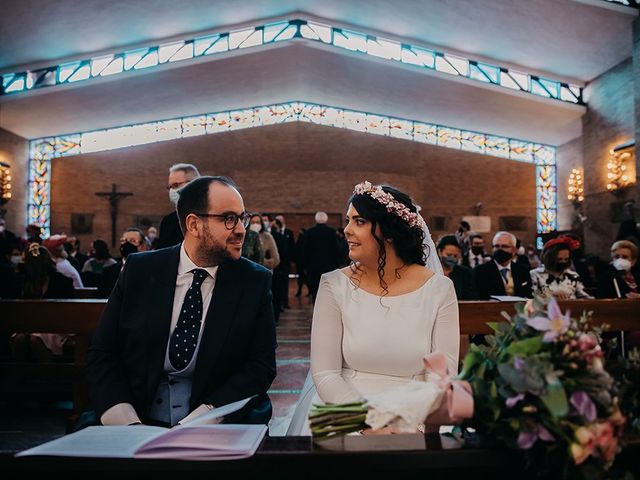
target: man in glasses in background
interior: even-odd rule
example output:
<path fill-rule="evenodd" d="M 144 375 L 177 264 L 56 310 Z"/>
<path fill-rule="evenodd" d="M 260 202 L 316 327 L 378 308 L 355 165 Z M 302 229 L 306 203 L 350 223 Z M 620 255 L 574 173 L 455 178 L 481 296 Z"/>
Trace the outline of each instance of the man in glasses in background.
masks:
<path fill-rule="evenodd" d="M 170 166 L 167 188 L 170 202 L 175 206 L 179 197 L 178 190 L 194 179 L 200 177 L 198 169 L 192 164 L 181 163 Z M 179 244 L 183 239 L 183 234 L 180 227 L 176 211 L 174 211 L 164 217 L 161 222 L 160 227 L 159 237 L 154 248 L 159 249 Z"/>
<path fill-rule="evenodd" d="M 530 298 L 532 294 L 532 286 L 529 270 L 514 261 L 517 251 L 517 239 L 512 233 L 501 231 L 495 234 L 492 244 L 493 248 L 493 260 L 475 267 L 473 271 L 479 299 L 488 299 L 492 296 L 513 296 Z"/>
<path fill-rule="evenodd" d="M 271 416 L 271 403 L 266 393 L 276 374 L 275 354 L 276 338 L 271 296 L 271 274 L 267 269 L 240 256 L 249 216 L 245 211 L 243 200 L 234 183 L 229 178 L 204 176 L 192 181 L 180 190 L 176 209 L 185 240 L 174 247 L 133 255 L 128 259 L 109 300 L 89 350 L 89 381 L 91 398 L 102 424 L 109 425 L 140 423 L 172 426 L 220 406 L 256 395 L 244 408 L 224 420 L 230 423 L 267 423 Z"/>

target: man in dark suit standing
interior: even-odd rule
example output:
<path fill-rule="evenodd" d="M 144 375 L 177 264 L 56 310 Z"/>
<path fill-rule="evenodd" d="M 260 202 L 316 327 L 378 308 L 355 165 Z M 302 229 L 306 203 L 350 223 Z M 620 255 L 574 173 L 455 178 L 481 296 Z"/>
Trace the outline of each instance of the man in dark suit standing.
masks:
<path fill-rule="evenodd" d="M 340 259 L 340 255 L 336 230 L 326 225 L 329 216 L 324 212 L 317 212 L 315 216 L 316 226 L 309 228 L 306 232 L 303 247 L 303 254 L 304 260 L 307 270 L 307 285 L 314 301 L 319 287 L 320 279 L 322 274 L 338 268 Z"/>
<path fill-rule="evenodd" d="M 275 354 L 276 340 L 271 297 L 271 273 L 266 269 L 240 256 L 249 217 L 244 208 L 243 200 L 232 181 L 225 177 L 200 177 L 181 189 L 177 207 L 178 217 L 186 238 L 176 247 L 130 255 L 107 304 L 89 350 L 88 362 L 90 395 L 101 422 L 106 425 L 144 423 L 170 425 L 193 418 L 214 408 L 256 395 L 245 407 L 225 420 L 234 423 L 267 423 L 271 416 L 271 403 L 266 393 L 276 374 Z"/>
<path fill-rule="evenodd" d="M 167 188 L 170 202 L 175 205 L 179 197 L 178 190 L 192 180 L 201 176 L 198 170 L 193 164 L 180 163 L 182 164 L 176 164 L 170 167 Z M 176 210 L 167 215 L 161 219 L 159 237 L 154 248 L 159 249 L 179 244 L 183 239 L 183 233 L 180 227 Z"/>
<path fill-rule="evenodd" d="M 531 281 L 529 270 L 513 261 L 516 254 L 516 237 L 508 232 L 502 231 L 496 233 L 493 239 L 493 261 L 478 266 L 473 270 L 478 294 L 480 299 L 488 299 L 493 295 L 510 295 L 530 298 L 532 296 Z"/>
<path fill-rule="evenodd" d="M 289 288 L 289 275 L 291 271 L 291 263 L 294 259 L 295 249 L 295 243 L 293 231 L 286 227 L 284 215 L 276 215 L 274 223 L 271 232 L 275 239 L 279 250 L 280 262 L 274 271 L 274 277 L 280 274 L 279 283 L 280 293 L 282 297 L 281 304 L 283 308 L 290 308 L 288 296 Z M 284 245 L 281 249 L 276 233 L 282 235 Z"/>

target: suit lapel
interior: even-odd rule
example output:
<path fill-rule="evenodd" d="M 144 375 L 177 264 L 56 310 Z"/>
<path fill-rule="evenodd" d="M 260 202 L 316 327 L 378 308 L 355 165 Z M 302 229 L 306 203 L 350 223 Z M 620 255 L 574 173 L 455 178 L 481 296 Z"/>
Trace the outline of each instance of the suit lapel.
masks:
<path fill-rule="evenodd" d="M 167 250 L 167 256 L 157 258 L 162 267 L 153 273 L 149 280 L 150 288 L 146 291 L 150 297 L 147 302 L 149 306 L 146 316 L 146 327 L 148 334 L 148 344 L 149 348 L 147 386 L 149 395 L 154 396 L 164 368 L 165 354 L 169 336 L 180 253 L 180 244 Z"/>
<path fill-rule="evenodd" d="M 198 352 L 193 380 L 191 402 L 197 401 L 206 385 L 215 367 L 229 331 L 234 322 L 237 305 L 241 295 L 241 284 L 238 279 L 237 262 L 228 260 L 219 267 L 202 337 Z"/>

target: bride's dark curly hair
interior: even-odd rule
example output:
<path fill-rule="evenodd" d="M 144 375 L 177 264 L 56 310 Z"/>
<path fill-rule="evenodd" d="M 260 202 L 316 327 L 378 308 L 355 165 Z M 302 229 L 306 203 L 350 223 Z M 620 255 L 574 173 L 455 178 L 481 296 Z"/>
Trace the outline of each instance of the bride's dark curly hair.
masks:
<path fill-rule="evenodd" d="M 388 284 L 383 280 L 386 262 L 385 240 L 390 240 L 397 255 L 405 265 L 417 264 L 425 266 L 429 252 L 423 250 L 424 232 L 421 228 L 410 227 L 408 223 L 397 215 L 387 211 L 386 206 L 367 194 L 353 194 L 349 199 L 347 205 L 352 204 L 360 215 L 371 223 L 371 233 L 379 246 L 378 253 L 378 262 L 377 273 L 385 296 L 388 291 Z M 383 191 L 392 195 L 395 200 L 403 204 L 412 212 L 417 212 L 417 207 L 409 196 L 395 188 L 387 185 L 380 185 Z M 351 265 L 353 273 L 357 272 L 359 268 L 353 261 Z M 376 226 L 380 226 L 381 237 L 376 234 Z M 396 269 L 395 275 L 399 279 L 399 273 Z"/>

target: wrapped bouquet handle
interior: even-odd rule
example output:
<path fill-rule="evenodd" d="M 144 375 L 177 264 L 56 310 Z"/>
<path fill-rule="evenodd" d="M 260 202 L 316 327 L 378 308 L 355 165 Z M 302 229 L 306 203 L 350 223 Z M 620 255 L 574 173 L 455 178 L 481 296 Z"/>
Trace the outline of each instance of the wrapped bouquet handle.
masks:
<path fill-rule="evenodd" d="M 441 352 L 434 352 L 427 355 L 424 360 L 427 381 L 435 381 L 444 391 L 444 397 L 439 407 L 427 417 L 425 424 L 430 425 L 447 425 L 460 423 L 462 420 L 473 417 L 474 403 L 472 389 L 469 383 L 465 381 L 453 379 L 448 371 L 446 356 Z"/>

